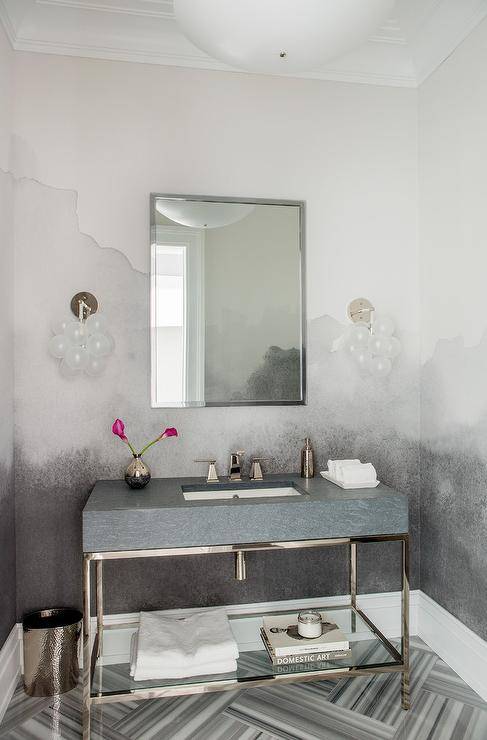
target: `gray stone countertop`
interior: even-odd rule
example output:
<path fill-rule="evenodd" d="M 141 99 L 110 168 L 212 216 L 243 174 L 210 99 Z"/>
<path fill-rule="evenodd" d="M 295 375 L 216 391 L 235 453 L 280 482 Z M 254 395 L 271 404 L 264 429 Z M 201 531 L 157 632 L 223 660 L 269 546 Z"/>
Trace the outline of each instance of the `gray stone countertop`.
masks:
<path fill-rule="evenodd" d="M 382 484 L 373 489 L 344 490 L 319 476 L 307 480 L 294 473 L 267 475 L 260 485 L 282 483 L 292 483 L 304 494 L 299 496 L 250 499 L 234 499 L 214 501 L 186 501 L 181 486 L 213 490 L 228 487 L 228 480 L 208 486 L 204 478 L 181 478 L 153 479 L 144 490 L 131 490 L 123 480 L 106 480 L 97 482 L 83 511 L 83 552 L 98 552 L 297 540 L 399 534 L 408 532 L 408 497 Z M 231 486 L 242 488 L 257 486 L 247 480 Z"/>

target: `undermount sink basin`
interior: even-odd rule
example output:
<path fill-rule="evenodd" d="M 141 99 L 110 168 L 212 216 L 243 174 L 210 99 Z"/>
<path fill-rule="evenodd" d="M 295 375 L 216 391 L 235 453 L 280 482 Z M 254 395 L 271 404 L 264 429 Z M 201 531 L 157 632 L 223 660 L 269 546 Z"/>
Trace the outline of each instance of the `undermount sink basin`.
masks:
<path fill-rule="evenodd" d="M 181 487 L 185 501 L 197 501 L 241 499 L 256 499 L 278 497 L 299 496 L 303 493 L 295 487 L 293 483 L 288 481 L 271 484 L 263 484 L 253 485 L 248 482 L 213 485 L 209 485 L 205 487 L 199 487 L 194 485 Z"/>

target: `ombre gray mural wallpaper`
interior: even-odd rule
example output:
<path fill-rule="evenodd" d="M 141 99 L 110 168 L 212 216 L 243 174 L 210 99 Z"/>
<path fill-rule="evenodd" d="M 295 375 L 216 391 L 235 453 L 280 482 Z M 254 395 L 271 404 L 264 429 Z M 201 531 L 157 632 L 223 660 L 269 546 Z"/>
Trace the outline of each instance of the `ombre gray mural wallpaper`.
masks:
<path fill-rule="evenodd" d="M 127 463 L 126 451 L 109 432 L 114 417 L 124 418 L 133 440 L 144 439 L 167 425 L 177 426 L 181 437 L 151 449 L 148 460 L 155 476 L 203 474 L 194 459 L 214 454 L 223 472 L 231 448 L 272 458 L 268 471 L 297 470 L 303 436 L 312 436 L 320 469 L 329 457 L 356 456 L 375 463 L 381 480 L 410 496 L 413 588 L 421 588 L 482 636 L 487 638 L 487 620 L 484 613 L 487 456 L 485 431 L 487 343 L 479 337 L 463 343 L 470 315 L 482 316 L 484 292 L 478 282 L 483 274 L 482 227 L 475 213 L 466 214 L 481 235 L 463 263 L 461 235 L 451 248 L 449 271 L 441 270 L 444 240 L 455 231 L 453 200 L 435 200 L 448 180 L 443 174 L 449 151 L 441 147 L 428 159 L 451 112 L 447 94 L 437 112 L 426 108 L 426 97 L 438 104 L 436 84 L 450 90 L 449 70 L 459 51 L 423 86 L 421 127 L 432 126 L 419 154 L 438 174 L 441 184 L 421 170 L 422 286 L 418 242 L 418 183 L 417 90 L 281 79 L 25 54 L 16 61 L 19 90 L 12 170 L 15 174 L 16 378 L 15 459 L 17 568 L 17 617 L 30 608 L 81 603 L 81 511 L 97 478 L 120 478 Z M 151 191 L 304 199 L 307 203 L 308 403 L 307 407 L 150 409 L 148 338 L 148 196 Z M 175 559 L 162 563 L 140 560 L 107 569 L 107 611 L 245 602 L 347 592 L 346 552 L 324 551 L 249 556 L 247 581 L 235 582 L 231 558 Z M 97 295 L 117 345 L 104 377 L 64 379 L 46 349 L 52 321 L 67 315 L 70 298 L 81 289 Z M 362 295 L 393 317 L 404 349 L 388 379 L 362 378 L 344 354 L 329 351 L 344 327 L 347 302 Z M 363 592 L 396 590 L 400 580 L 393 546 L 366 545 L 361 556 L 358 581 Z M 453 331 L 445 331 L 443 294 L 478 297 L 478 304 Z M 453 214 L 440 234 L 428 230 L 428 220 L 436 214 Z M 7 551 L 12 553 L 13 527 L 0 521 Z M 2 492 L 1 501 L 12 521 L 13 496 Z M 428 341 L 420 370 L 420 328 Z M 5 458 L 6 482 L 13 457 Z M 8 575 L 9 591 L 15 592 L 14 578 Z M 464 91 L 475 101 L 470 84 Z"/>
<path fill-rule="evenodd" d="M 382 481 L 410 495 L 413 544 L 413 587 L 418 585 L 419 460 L 418 437 L 418 367 L 406 356 L 401 357 L 387 380 L 361 377 L 345 355 L 330 352 L 334 340 L 343 332 L 343 325 L 326 315 L 308 322 L 308 365 L 309 405 L 305 407 L 174 409 L 149 408 L 148 275 L 134 270 L 125 256 L 113 249 L 101 248 L 92 238 L 79 232 L 75 194 L 23 179 L 17 183 L 16 237 L 16 264 L 36 266 L 17 273 L 16 469 L 18 613 L 51 604 L 80 602 L 81 510 L 97 478 L 120 478 L 128 461 L 126 449 L 117 444 L 110 432 L 111 421 L 119 415 L 125 420 L 132 440 L 155 432 L 165 425 L 176 425 L 181 435 L 152 450 L 148 458 L 155 476 L 194 475 L 203 472 L 192 460 L 214 454 L 222 471 L 226 468 L 228 451 L 237 447 L 272 459 L 268 471 L 298 470 L 299 453 L 305 434 L 313 438 L 321 470 L 329 457 L 357 456 L 375 463 Z M 184 559 L 156 564 L 141 560 L 108 569 L 106 610 L 113 612 L 146 608 L 244 602 L 340 593 L 348 589 L 345 551 L 308 552 L 298 558 L 292 553 L 251 556 L 248 566 L 249 579 L 241 584 L 233 579 L 233 559 L 223 556 L 210 559 Z M 98 297 L 117 345 L 103 377 L 65 379 L 47 351 L 50 321 L 67 315 L 70 297 L 83 285 Z M 399 585 L 398 561 L 371 545 L 364 547 L 359 586 L 365 592 L 395 590 Z M 39 313 L 22 310 L 26 296 L 34 294 L 39 285 Z"/>

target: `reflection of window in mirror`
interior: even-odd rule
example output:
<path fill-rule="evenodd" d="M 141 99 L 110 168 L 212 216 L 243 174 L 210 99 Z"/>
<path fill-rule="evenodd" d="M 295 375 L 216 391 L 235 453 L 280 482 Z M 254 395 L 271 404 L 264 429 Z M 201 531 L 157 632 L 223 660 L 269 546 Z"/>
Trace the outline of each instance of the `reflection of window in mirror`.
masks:
<path fill-rule="evenodd" d="M 160 226 L 157 230 L 156 243 L 152 245 L 151 288 L 152 406 L 168 406 L 203 405 L 204 401 L 204 321 L 202 260 L 204 237 L 201 230 Z"/>
<path fill-rule="evenodd" d="M 303 284 L 303 226 L 304 206 L 301 202 L 277 201 L 237 201 L 179 196 L 153 196 L 151 213 L 153 232 L 151 278 L 152 406 L 183 406 L 269 404 L 300 404 L 305 402 L 304 325 Z"/>

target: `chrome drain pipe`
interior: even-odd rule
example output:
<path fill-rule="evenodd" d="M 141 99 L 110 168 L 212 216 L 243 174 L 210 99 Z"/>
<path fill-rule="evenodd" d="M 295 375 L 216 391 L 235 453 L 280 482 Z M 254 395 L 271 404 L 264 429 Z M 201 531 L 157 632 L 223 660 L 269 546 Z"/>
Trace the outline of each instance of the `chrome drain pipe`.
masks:
<path fill-rule="evenodd" d="M 245 551 L 239 551 L 235 553 L 235 579 L 241 581 L 246 580 L 246 568 Z"/>

